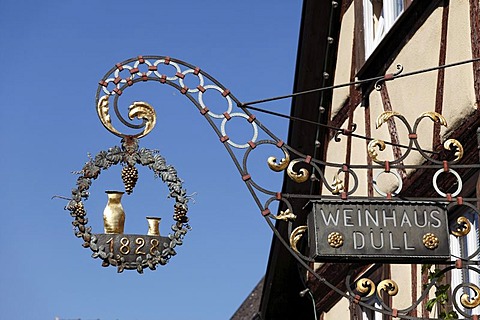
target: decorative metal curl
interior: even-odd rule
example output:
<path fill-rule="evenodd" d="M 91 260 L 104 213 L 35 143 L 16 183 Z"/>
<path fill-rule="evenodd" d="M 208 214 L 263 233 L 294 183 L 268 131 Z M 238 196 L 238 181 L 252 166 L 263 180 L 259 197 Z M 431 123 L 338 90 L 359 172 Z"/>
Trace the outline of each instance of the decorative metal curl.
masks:
<path fill-rule="evenodd" d="M 276 141 L 277 139 L 273 134 L 260 124 L 252 114 L 245 108 L 241 104 L 228 89 L 224 87 L 215 79 L 197 67 L 180 60 L 164 56 L 140 56 L 129 59 L 117 64 L 107 72 L 99 83 L 96 96 L 99 117 L 105 121 L 101 121 L 107 129 L 117 135 L 121 134 L 118 130 L 114 130 L 109 119 L 106 115 L 106 99 L 113 96 L 113 106 L 116 115 L 122 124 L 130 128 L 139 129 L 148 125 L 145 121 L 139 125 L 132 124 L 124 119 L 118 109 L 118 100 L 124 90 L 140 82 L 153 81 L 173 87 L 187 97 L 197 108 L 215 130 L 221 141 L 230 146 L 242 149 L 248 148 L 250 144 L 255 142 L 259 125 L 264 132 Z M 230 139 L 226 133 L 227 122 L 234 117 L 238 117 L 246 119 L 253 129 L 254 133 L 250 141 L 236 143 Z M 215 113 L 207 105 L 204 100 L 205 91 L 215 91 L 223 97 L 228 105 L 223 111 Z M 184 80 L 187 75 L 198 78 L 198 85 L 193 88 L 188 88 Z M 161 74 L 158 68 L 163 65 L 173 67 L 171 74 Z M 235 103 L 243 112 L 232 112 Z M 221 125 L 214 123 L 212 119 L 222 119 Z M 205 83 L 208 78 L 211 83 Z M 121 72 L 127 73 L 122 76 Z M 101 96 L 102 92 L 106 95 Z"/>
<path fill-rule="evenodd" d="M 374 86 L 377 91 L 380 91 L 382 87 L 382 85 L 386 82 L 384 81 L 389 81 L 395 79 L 395 77 L 402 73 L 404 68 L 403 67 L 401 64 L 397 64 L 396 67 L 397 71 L 391 74 L 386 75 L 382 78 L 376 81 L 375 85 Z"/>
<path fill-rule="evenodd" d="M 291 212 L 289 208 L 288 208 L 284 211 L 280 211 L 280 213 L 278 215 L 274 216 L 274 219 L 279 220 L 286 221 L 290 221 L 295 220 L 297 216 L 292 212 Z"/>
<path fill-rule="evenodd" d="M 457 217 L 455 229 L 451 230 L 452 234 L 458 237 L 466 236 L 471 230 L 471 224 L 469 220 L 465 217 Z"/>
<path fill-rule="evenodd" d="M 289 163 L 289 164 L 287 168 L 287 173 L 290 178 L 297 183 L 302 183 L 308 180 L 310 176 L 310 174 L 308 170 L 304 168 L 301 168 L 298 173 L 293 170 L 294 165 L 300 162 L 299 160 L 294 160 Z"/>
<path fill-rule="evenodd" d="M 387 280 L 383 280 L 378 284 L 377 289 L 377 293 L 379 298 L 381 298 L 381 292 L 383 291 L 389 295 L 389 296 L 393 296 L 397 295 L 399 290 L 398 286 L 395 281 L 394 281 L 390 279 L 385 279 Z"/>
<path fill-rule="evenodd" d="M 289 201 L 286 199 L 275 196 L 267 200 L 265 204 L 265 210 L 264 212 L 269 214 L 264 214 L 276 220 L 288 221 L 292 221 L 296 219 L 296 215 L 293 213 L 293 209 Z M 286 205 L 287 209 L 284 211 L 279 211 L 281 212 L 277 215 L 272 215 L 270 212 L 269 206 L 273 201 L 277 201 L 282 202 Z"/>
<path fill-rule="evenodd" d="M 410 140 L 406 150 L 401 156 L 393 160 L 389 161 L 391 165 L 394 164 L 401 163 L 409 154 L 412 148 L 413 142 L 411 137 L 413 133 L 411 126 L 403 115 L 395 111 L 385 111 L 378 116 L 376 120 L 376 128 L 379 128 L 385 123 L 394 117 L 398 118 L 405 126 L 409 135 Z M 377 163 L 383 165 L 386 163 L 378 159 L 378 155 L 374 147 L 379 147 L 380 151 L 384 151 L 386 142 L 377 139 L 371 141 L 367 147 L 367 151 L 372 160 Z"/>
<path fill-rule="evenodd" d="M 129 106 L 129 114 L 128 112 L 129 119 L 133 120 L 135 118 L 144 120 L 144 124 L 145 124 L 143 132 L 135 136 L 138 139 L 146 135 L 151 132 L 156 124 L 156 113 L 154 108 L 149 104 L 145 102 L 135 102 Z"/>
<path fill-rule="evenodd" d="M 382 124 L 387 122 L 387 121 L 395 116 L 401 116 L 401 114 L 395 111 L 385 111 L 378 116 L 376 120 L 376 129 L 380 128 L 382 125 Z"/>
<path fill-rule="evenodd" d="M 420 153 L 425 159 L 437 164 L 442 164 L 443 160 L 435 159 L 431 157 L 424 151 L 420 145 L 418 140 L 416 137 L 416 133 L 419 125 L 421 121 L 425 118 L 431 119 L 434 123 L 438 123 L 442 126 L 447 127 L 447 122 L 444 116 L 436 112 L 424 112 L 417 118 L 414 125 L 412 134 L 413 136 L 410 141 L 414 142 L 415 146 Z M 458 162 L 463 156 L 463 148 L 459 141 L 454 139 L 450 139 L 444 142 L 443 147 L 447 150 L 451 150 L 452 146 L 456 148 L 455 157 L 456 157 L 452 162 Z"/>
<path fill-rule="evenodd" d="M 380 151 L 381 151 L 385 150 L 386 146 L 385 142 L 383 140 L 373 139 L 375 140 L 371 140 L 368 145 L 367 150 L 369 156 L 372 160 L 373 161 L 377 163 L 383 163 L 383 161 L 378 160 L 378 154 L 376 150 L 377 146 Z"/>
<path fill-rule="evenodd" d="M 466 285 L 468 288 L 474 291 L 475 295 L 472 299 L 467 293 L 463 293 L 460 298 L 461 305 L 465 307 L 465 308 L 472 309 L 480 305 L 480 288 L 474 284 L 471 283 Z"/>
<path fill-rule="evenodd" d="M 148 134 L 154 127 L 156 123 L 156 112 L 152 106 L 145 102 L 135 102 L 129 106 L 129 111 L 128 115 L 131 121 L 135 118 L 142 119 L 144 120 L 144 129 L 142 133 L 137 134 L 133 136 L 138 139 Z M 99 101 L 97 105 L 97 113 L 99 118 L 106 129 L 115 135 L 121 137 L 125 137 L 128 135 L 120 133 L 117 129 L 116 130 L 113 126 L 111 122 L 111 117 L 109 113 L 109 96 L 102 96 Z"/>
<path fill-rule="evenodd" d="M 363 296 L 368 297 L 372 296 L 375 292 L 376 287 L 374 282 L 371 279 L 367 278 L 362 278 L 357 281 L 356 286 L 356 290 L 363 295 Z"/>
<path fill-rule="evenodd" d="M 458 162 L 461 158 L 462 159 L 464 154 L 464 150 L 462 145 L 458 140 L 454 139 L 449 139 L 445 141 L 443 145 L 445 149 L 450 151 L 452 147 L 453 146 L 456 150 L 454 154 L 456 158 L 452 161 L 454 162 Z"/>
<path fill-rule="evenodd" d="M 438 123 L 443 126 L 445 127 L 449 126 L 447 124 L 447 122 L 444 116 L 436 112 L 425 112 L 420 115 L 420 117 L 416 120 L 419 121 L 423 118 L 427 117 L 431 119 L 433 122 Z"/>
<path fill-rule="evenodd" d="M 331 186 L 332 186 L 333 190 L 330 192 L 334 195 L 337 195 L 344 191 L 345 189 L 343 182 L 344 181 L 340 179 L 338 173 L 336 173 L 334 177 L 334 180 Z"/>
<path fill-rule="evenodd" d="M 344 135 L 346 136 L 350 135 L 355 132 L 357 128 L 357 124 L 356 123 L 352 123 L 349 130 L 345 129 L 337 129 L 336 134 L 335 132 L 334 138 L 335 142 L 340 142 L 341 140 L 340 135 Z"/>
<path fill-rule="evenodd" d="M 289 239 L 290 246 L 296 253 L 300 254 L 299 250 L 297 248 L 297 243 L 299 242 L 303 235 L 308 229 L 308 227 L 306 226 L 300 226 L 296 228 L 292 231 L 292 232 Z"/>
<path fill-rule="evenodd" d="M 333 183 L 329 184 L 327 180 L 322 173 L 317 167 L 313 161 L 311 165 L 315 167 L 320 176 L 324 186 L 326 187 L 326 189 L 334 195 L 340 194 L 344 192 L 348 195 L 354 194 L 358 188 L 359 183 L 358 178 L 355 172 L 349 166 L 346 170 L 344 165 L 336 172 L 333 178 Z M 339 176 L 342 172 L 349 175 L 352 179 L 349 185 L 349 190 L 346 190 L 343 182 Z"/>
<path fill-rule="evenodd" d="M 267 159 L 267 163 L 270 169 L 274 171 L 279 172 L 285 170 L 288 166 L 290 162 L 290 157 L 289 153 L 285 150 L 283 150 L 285 157 L 281 159 L 279 163 L 276 163 L 277 159 L 276 157 L 272 156 Z"/>

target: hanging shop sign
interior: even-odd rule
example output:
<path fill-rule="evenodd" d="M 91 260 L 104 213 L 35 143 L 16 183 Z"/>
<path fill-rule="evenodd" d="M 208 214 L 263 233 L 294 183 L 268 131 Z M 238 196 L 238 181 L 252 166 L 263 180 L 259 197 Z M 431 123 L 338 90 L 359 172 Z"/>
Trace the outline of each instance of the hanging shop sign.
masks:
<path fill-rule="evenodd" d="M 183 186 L 183 182 L 177 175 L 176 169 L 172 166 L 167 164 L 165 159 L 156 151 L 145 148 L 139 148 L 139 139 L 145 136 L 154 128 L 156 121 L 156 113 L 152 106 L 144 102 L 136 102 L 129 106 L 129 119 L 137 118 L 143 120 L 142 132 L 135 135 L 129 135 L 123 134 L 116 130 L 111 122 L 109 112 L 109 94 L 98 99 L 97 112 L 100 120 L 107 130 L 121 138 L 121 144 L 100 152 L 89 160 L 78 173 L 76 187 L 72 189 L 72 195 L 66 208 L 74 219 L 73 223 L 75 236 L 84 240 L 83 247 L 88 248 L 93 252 L 92 257 L 102 260 L 102 266 L 106 267 L 111 266 L 116 267 L 118 272 L 125 270 L 135 270 L 140 273 L 145 269 L 155 270 L 157 265 L 165 265 L 172 256 L 176 255 L 176 247 L 183 244 L 183 238 L 190 228 L 187 215 L 188 208 L 187 204 L 189 199 Z M 125 227 L 126 221 L 138 218 L 138 213 L 128 213 L 128 219 L 121 202 L 124 195 L 130 196 L 133 192 L 138 180 L 138 166 L 148 167 L 153 173 L 157 177 L 168 186 L 169 193 L 165 196 L 175 200 L 172 210 L 174 223 L 171 227 L 172 232 L 166 236 L 160 235 L 160 217 L 146 216 L 145 227 L 146 234 L 131 234 L 125 233 Z M 83 202 L 90 197 L 89 189 L 94 180 L 98 179 L 101 172 L 115 165 L 122 165 L 121 176 L 124 186 L 124 190 L 116 191 L 110 190 L 105 192 L 107 196 L 107 202 L 103 214 L 104 233 L 94 233 L 88 225 L 87 212 Z M 103 212 L 96 212 L 94 216 L 101 219 Z M 142 206 L 136 206 L 139 210 Z"/>
<path fill-rule="evenodd" d="M 449 247 L 449 232 L 446 205 L 432 202 L 386 201 L 327 201 L 311 201 L 312 211 L 309 216 L 310 244 L 313 258 L 317 261 L 330 261 L 334 260 L 394 262 L 401 263 L 438 262 L 447 260 L 450 256 Z"/>

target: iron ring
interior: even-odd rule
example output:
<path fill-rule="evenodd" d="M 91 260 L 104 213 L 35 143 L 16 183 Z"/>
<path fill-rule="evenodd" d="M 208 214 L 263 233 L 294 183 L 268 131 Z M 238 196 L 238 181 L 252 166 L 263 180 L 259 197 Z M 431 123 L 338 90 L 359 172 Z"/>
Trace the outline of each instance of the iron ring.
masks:
<path fill-rule="evenodd" d="M 443 192 L 438 188 L 437 181 L 438 176 L 443 172 L 450 173 L 452 173 L 456 178 L 458 182 L 458 186 L 457 190 L 453 193 L 451 195 L 452 197 L 456 197 L 461 191 L 463 187 L 463 184 L 460 176 L 455 170 L 451 169 L 450 168 L 447 172 L 443 169 L 440 169 L 434 174 L 433 179 L 433 185 L 436 192 L 443 197 L 447 197 L 447 194 Z"/>
<path fill-rule="evenodd" d="M 177 73 L 181 73 L 181 70 L 178 64 L 174 62 L 170 61 L 167 65 L 171 65 L 172 66 L 176 69 Z M 156 67 L 160 64 L 163 63 L 165 64 L 166 59 L 159 59 L 154 62 L 153 66 L 157 66 Z M 172 77 L 170 77 L 166 76 L 166 80 L 173 81 L 175 81 L 179 78 L 175 75 Z M 158 78 L 162 78 L 162 76 L 157 70 L 153 72 Z"/>
<path fill-rule="evenodd" d="M 199 81 L 199 86 L 204 86 L 204 79 L 202 75 L 202 74 L 199 73 L 195 75 L 198 77 Z M 181 73 L 184 75 L 185 75 L 196 72 L 194 71 L 196 70 L 189 69 Z M 188 89 L 188 92 L 191 93 L 195 93 L 199 91 L 198 87 L 192 89 Z M 183 79 L 181 78 L 179 78 L 179 83 L 181 87 L 185 87 L 185 84 Z"/>
<path fill-rule="evenodd" d="M 253 122 L 249 124 L 251 124 L 254 132 L 253 135 L 252 139 L 249 141 L 254 142 L 255 142 L 258 137 L 258 129 L 257 125 Z M 228 143 L 234 147 L 239 148 L 247 148 L 250 146 L 249 143 L 246 143 L 241 145 L 234 142 L 229 139 L 227 142 Z M 227 118 L 224 118 L 221 124 L 221 132 L 223 136 L 227 136 L 225 128 L 228 120 Z M 229 117 L 241 117 L 246 119 L 247 121 L 250 117 L 243 113 L 233 113 L 229 115 L 231 116 Z"/>
<path fill-rule="evenodd" d="M 209 89 L 212 89 L 216 90 L 222 94 L 225 91 L 219 87 L 215 85 L 208 85 L 204 87 L 205 91 Z M 227 95 L 225 97 L 227 101 L 228 105 L 228 109 L 227 109 L 226 113 L 230 114 L 232 110 L 233 106 L 231 98 Z M 198 100 L 202 108 L 207 108 L 203 100 L 203 93 L 205 92 L 199 91 L 198 96 Z M 223 113 L 221 114 L 217 114 L 211 111 L 208 111 L 208 115 L 209 115 L 214 118 L 221 119 L 225 117 Z"/>
<path fill-rule="evenodd" d="M 395 171 L 382 171 L 378 172 L 373 181 L 373 186 L 376 192 L 381 195 L 385 197 L 387 197 L 387 193 L 384 192 L 379 189 L 377 185 L 377 180 L 379 176 L 383 173 L 391 173 L 396 177 L 399 184 L 397 188 L 394 192 L 390 193 L 394 196 L 395 196 L 399 194 L 403 187 L 403 182 L 401 176 Z"/>

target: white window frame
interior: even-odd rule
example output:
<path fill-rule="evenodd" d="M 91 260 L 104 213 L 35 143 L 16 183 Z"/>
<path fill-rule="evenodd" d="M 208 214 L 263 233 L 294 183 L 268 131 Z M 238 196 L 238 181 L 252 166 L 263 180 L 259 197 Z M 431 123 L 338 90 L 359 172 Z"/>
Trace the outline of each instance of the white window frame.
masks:
<path fill-rule="evenodd" d="M 367 59 L 375 49 L 394 24 L 397 19 L 405 10 L 405 0 L 363 0 L 364 33 L 365 57 Z M 376 25 L 374 25 L 374 3 L 383 3 L 381 13 L 377 21 Z"/>

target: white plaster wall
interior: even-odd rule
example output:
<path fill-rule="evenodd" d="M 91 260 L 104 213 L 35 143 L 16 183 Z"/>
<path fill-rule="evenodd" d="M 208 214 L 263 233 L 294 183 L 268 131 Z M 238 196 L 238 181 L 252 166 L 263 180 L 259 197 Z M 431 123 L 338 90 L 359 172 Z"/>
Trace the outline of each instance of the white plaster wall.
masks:
<path fill-rule="evenodd" d="M 340 135 L 341 141 L 339 142 L 331 141 L 328 147 L 327 154 L 327 162 L 338 164 L 340 167 L 346 161 L 347 143 L 347 137 L 343 135 Z M 367 160 L 366 143 L 364 139 L 352 138 L 352 153 L 351 164 L 365 164 Z M 355 172 L 358 176 L 359 180 L 359 186 L 355 194 L 358 195 L 367 195 L 367 190 L 366 170 L 355 170 Z M 354 121 L 357 125 L 356 133 L 363 135 L 365 134 L 365 117 L 363 112 L 364 108 L 359 108 L 360 112 L 356 112 L 354 115 Z M 335 167 L 327 166 L 325 172 L 325 177 L 330 186 L 333 181 L 333 179 L 339 168 Z M 327 188 L 323 188 L 322 194 L 327 195 L 331 195 Z M 345 181 L 343 172 L 339 176 L 341 180 Z M 350 177 L 350 189 L 353 185 L 353 179 Z M 346 122 L 342 127 L 344 130 L 347 126 Z"/>
<path fill-rule="evenodd" d="M 336 85 L 350 82 L 350 76 L 352 53 L 352 48 L 354 32 L 354 5 L 351 5 L 347 10 L 342 20 L 342 27 L 340 32 L 338 52 L 338 61 L 342 62 L 337 64 L 335 72 L 335 79 L 334 84 Z M 349 95 L 349 90 L 348 86 L 343 88 L 335 89 L 332 104 L 332 110 L 331 115 L 332 117 L 336 115 Z"/>
<path fill-rule="evenodd" d="M 433 71 L 387 82 L 388 91 L 393 110 L 402 113 L 412 126 L 418 116 L 424 112 L 435 111 L 435 102 L 438 71 Z M 404 73 L 437 66 L 439 61 L 442 18 L 443 8 L 437 8 L 428 20 L 408 42 L 390 67 L 388 73 L 396 71 L 396 63 L 404 65 Z M 442 135 L 447 134 L 475 111 L 475 100 L 472 65 L 466 65 L 445 69 L 445 76 L 443 114 L 447 120 L 448 128 L 442 130 Z M 472 57 L 470 35 L 469 0 L 455 0 L 450 2 L 447 42 L 446 64 L 469 59 Z M 339 57 L 335 79 L 335 84 L 349 82 L 351 55 L 351 46 L 353 42 L 353 5 L 347 10 L 340 40 Z M 412 304 L 412 281 L 410 265 L 392 265 L 391 277 L 400 287 L 399 294 L 392 299 L 394 308 L 402 309 Z M 386 124 L 375 131 L 375 120 L 383 111 L 383 106 L 379 92 L 373 91 L 370 96 L 370 110 L 372 122 L 372 137 L 390 141 L 390 136 Z M 433 122 L 428 119 L 423 119 L 418 131 L 418 139 L 423 149 L 432 149 Z M 342 141 L 338 143 L 332 141 L 328 146 L 327 161 L 341 163 L 345 162 L 346 137 L 342 137 Z M 324 320 L 347 319 L 349 313 L 348 302 L 343 299 L 325 315 Z M 354 138 L 352 146 L 352 163 L 366 164 L 366 144 Z M 344 100 L 348 97 L 348 88 L 334 90 L 332 115 L 336 114 Z M 364 134 L 364 109 L 359 107 L 354 116 L 354 121 L 358 126 L 356 133 Z M 408 144 L 407 132 L 398 118 L 395 123 L 399 132 L 400 143 Z M 419 154 L 413 151 L 407 159 L 406 164 L 418 164 L 424 161 Z M 393 160 L 392 150 L 388 145 L 386 150 L 379 153 L 379 160 Z M 419 297 L 422 291 L 420 264 L 417 268 L 417 281 L 416 285 Z M 366 172 L 361 178 L 360 189 L 358 195 L 366 195 Z M 330 182 L 336 170 L 326 169 L 326 175 Z M 397 187 L 393 179 L 384 186 L 392 189 Z M 421 316 L 421 306 L 417 312 Z"/>
<path fill-rule="evenodd" d="M 332 320 L 349 319 L 350 310 L 349 307 L 349 303 L 347 299 L 343 298 L 329 311 L 330 312 L 324 314 L 324 320 Z"/>
<path fill-rule="evenodd" d="M 396 79 L 386 83 L 389 96 L 393 111 L 401 113 L 412 126 L 417 118 L 424 112 L 435 111 L 435 105 L 437 72 L 430 72 L 417 75 Z M 397 71 L 397 64 L 403 65 L 404 69 L 403 73 L 410 72 L 431 67 L 438 65 L 440 46 L 441 30 L 442 8 L 438 8 L 432 14 L 429 19 L 414 35 L 398 55 L 395 61 L 389 68 L 387 73 L 392 73 Z M 418 140 L 423 149 L 432 150 L 433 122 L 428 119 L 424 119 L 420 125 L 418 133 Z M 373 92 L 370 98 L 372 109 L 373 120 L 384 110 L 379 92 Z M 398 131 L 399 140 L 401 144 L 407 145 L 409 141 L 407 129 L 399 119 L 395 120 Z M 408 164 L 420 163 L 422 158 L 418 152 L 412 151 L 404 163 Z M 376 133 L 372 133 L 372 137 L 376 137 Z M 385 129 L 382 130 L 387 130 L 387 125 L 384 123 Z M 402 154 L 404 153 L 406 149 L 402 149 Z"/>
<path fill-rule="evenodd" d="M 411 266 L 409 265 L 391 264 L 391 279 L 396 282 L 399 288 L 398 294 L 392 297 L 392 307 L 399 310 L 404 309 L 412 305 L 412 293 L 411 286 L 412 282 L 411 271 Z"/>
<path fill-rule="evenodd" d="M 473 83 L 473 76 L 472 63 L 464 65 L 445 69 L 444 109 L 443 114 L 447 118 L 448 128 L 443 128 L 442 133 L 447 134 L 475 111 L 475 95 Z M 449 21 L 449 25 L 447 37 L 447 47 L 446 64 L 471 59 L 472 55 L 470 35 L 469 4 L 469 0 L 456 0 L 450 2 Z"/>

